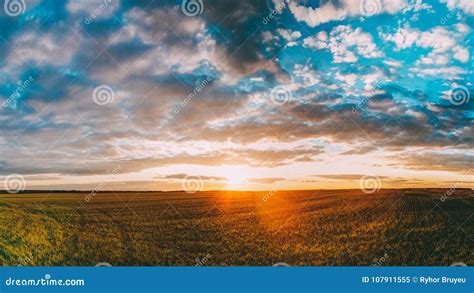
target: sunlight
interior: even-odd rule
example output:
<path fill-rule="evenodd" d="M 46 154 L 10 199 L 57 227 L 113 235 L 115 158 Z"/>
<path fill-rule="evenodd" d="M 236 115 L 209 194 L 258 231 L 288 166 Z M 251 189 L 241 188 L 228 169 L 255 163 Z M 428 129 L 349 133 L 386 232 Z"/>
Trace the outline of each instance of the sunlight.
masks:
<path fill-rule="evenodd" d="M 247 187 L 248 183 L 248 174 L 242 168 L 236 167 L 229 167 L 223 169 L 223 177 L 225 177 L 227 182 L 226 189 L 244 189 Z"/>
<path fill-rule="evenodd" d="M 229 185 L 240 185 L 246 183 L 247 183 L 247 179 L 245 175 L 243 174 L 235 173 L 233 174 L 229 174 L 225 176 Z"/>

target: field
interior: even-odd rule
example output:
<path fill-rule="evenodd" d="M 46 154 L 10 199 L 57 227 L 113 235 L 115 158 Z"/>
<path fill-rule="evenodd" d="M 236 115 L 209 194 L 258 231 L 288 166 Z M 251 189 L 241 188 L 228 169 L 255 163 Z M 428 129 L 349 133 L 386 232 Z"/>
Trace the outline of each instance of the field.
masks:
<path fill-rule="evenodd" d="M 440 199 L 448 190 L 406 189 L 402 190 L 381 190 L 372 194 L 365 194 L 358 190 L 256 192 L 214 191 L 190 194 L 182 192 L 126 193 L 101 193 L 94 195 L 86 193 L 62 193 L 0 194 L 0 264 L 9 266 L 36 265 L 94 266 L 99 263 L 108 263 L 114 266 L 124 265 L 193 266 L 270 266 L 280 262 L 293 266 L 372 265 L 391 266 L 396 265 L 447 266 L 459 262 L 474 266 L 474 192 L 467 190 L 458 190 L 444 200 Z"/>

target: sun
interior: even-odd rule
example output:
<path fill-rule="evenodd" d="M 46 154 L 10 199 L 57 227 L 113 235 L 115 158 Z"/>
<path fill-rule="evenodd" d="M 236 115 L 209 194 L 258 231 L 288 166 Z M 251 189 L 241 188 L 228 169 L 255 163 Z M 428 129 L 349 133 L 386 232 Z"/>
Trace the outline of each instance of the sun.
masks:
<path fill-rule="evenodd" d="M 247 182 L 247 179 L 245 175 L 236 173 L 237 174 L 228 174 L 224 177 L 227 179 L 227 183 L 230 185 L 239 185 L 243 184 Z"/>
<path fill-rule="evenodd" d="M 224 178 L 226 178 L 227 186 L 226 188 L 231 189 L 240 189 L 245 188 L 248 183 L 248 176 L 246 172 L 241 168 L 225 168 L 222 173 Z"/>

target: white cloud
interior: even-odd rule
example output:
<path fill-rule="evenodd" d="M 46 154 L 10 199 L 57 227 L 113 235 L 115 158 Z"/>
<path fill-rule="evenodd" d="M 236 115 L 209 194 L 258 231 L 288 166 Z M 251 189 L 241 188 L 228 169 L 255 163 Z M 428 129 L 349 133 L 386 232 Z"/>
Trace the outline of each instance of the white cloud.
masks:
<path fill-rule="evenodd" d="M 334 78 L 345 83 L 346 86 L 342 87 L 346 94 L 351 92 L 353 95 L 362 94 L 369 96 L 376 94 L 384 93 L 385 92 L 379 88 L 390 80 L 385 75 L 380 69 L 374 68 L 373 72 L 365 74 L 359 74 L 353 73 L 347 74 L 343 74 L 337 71 Z M 346 87 L 352 87 L 356 85 L 357 81 L 358 81 L 364 84 L 362 93 L 357 90 L 353 92 Z"/>
<path fill-rule="evenodd" d="M 382 35 L 386 41 L 390 41 L 395 43 L 396 45 L 396 49 L 398 50 L 405 49 L 412 46 L 416 41 L 418 37 L 418 33 L 417 32 L 402 28 L 399 28 L 395 34 L 391 35 L 386 35 L 382 34 Z"/>
<path fill-rule="evenodd" d="M 277 12 L 277 13 L 281 13 L 285 7 L 285 1 L 283 0 L 274 0 L 272 1 L 274 6 L 274 7 Z"/>
<path fill-rule="evenodd" d="M 278 28 L 277 31 L 287 42 L 287 46 L 292 47 L 290 46 L 294 46 L 297 44 L 296 41 L 297 40 L 302 36 L 300 32 L 298 31 L 294 31 L 282 29 Z"/>
<path fill-rule="evenodd" d="M 446 55 L 442 55 L 433 53 L 429 53 L 426 57 L 421 57 L 419 61 L 417 61 L 417 64 L 434 65 L 445 65 L 449 63 L 449 59 Z"/>
<path fill-rule="evenodd" d="M 408 2 L 410 3 L 407 6 L 407 10 L 408 10 L 412 9 L 415 13 L 416 12 L 423 10 L 432 10 L 432 6 L 426 3 L 422 3 L 422 0 L 418 0 L 412 1 L 414 0 Z"/>
<path fill-rule="evenodd" d="M 324 49 L 328 47 L 328 36 L 326 32 L 325 31 L 321 31 L 314 37 L 308 37 L 304 39 L 303 44 L 304 47 L 316 49 Z"/>
<path fill-rule="evenodd" d="M 460 45 L 459 44 L 470 30 L 463 24 L 458 24 L 456 27 L 456 31 L 450 30 L 439 26 L 434 28 L 429 31 L 421 31 L 417 29 L 413 29 L 407 26 L 399 29 L 393 34 L 380 34 L 385 41 L 389 41 L 395 43 L 397 51 L 414 46 L 432 50 L 427 56 L 422 56 L 417 62 L 417 64 L 434 65 L 447 65 L 453 58 L 463 63 L 469 62 L 469 51 Z"/>
<path fill-rule="evenodd" d="M 322 85 L 322 82 L 319 73 L 311 69 L 308 65 L 296 64 L 293 72 L 294 76 L 303 80 L 302 84 L 300 85 L 307 87 L 313 86 L 316 85 Z"/>
<path fill-rule="evenodd" d="M 11 47 L 15 49 L 10 52 L 4 64 L 4 70 L 8 71 L 12 73 L 22 69 L 25 64 L 35 66 L 33 65 L 40 66 L 48 64 L 58 66 L 70 63 L 73 56 L 77 53 L 79 45 L 83 39 L 79 32 L 75 28 L 71 28 L 67 33 L 61 34 L 50 32 L 43 34 L 39 34 L 32 32 L 26 32 L 15 37 L 12 41 Z"/>
<path fill-rule="evenodd" d="M 320 7 L 316 8 L 301 6 L 295 1 L 288 1 L 288 6 L 290 11 L 298 21 L 303 22 L 312 27 L 315 27 L 321 24 L 336 20 L 342 20 L 347 17 L 368 16 L 384 13 L 395 14 L 401 10 L 409 8 L 405 0 L 341 0 L 337 6 L 330 2 L 328 2 Z"/>
<path fill-rule="evenodd" d="M 422 112 L 417 111 L 410 109 L 409 108 L 406 112 L 406 114 L 407 114 L 416 118 L 418 119 L 416 120 L 422 120 L 426 118 L 426 115 Z"/>
<path fill-rule="evenodd" d="M 226 72 L 231 70 L 224 61 L 226 60 L 226 53 L 224 48 L 218 45 L 216 41 L 206 30 L 205 20 L 195 17 L 184 17 L 178 9 L 156 9 L 147 11 L 137 8 L 132 8 L 127 14 L 128 23 L 119 31 L 111 36 L 108 43 L 113 44 L 127 43 L 136 38 L 153 47 L 138 58 L 122 61 L 123 66 L 128 71 L 121 71 L 116 74 L 127 74 L 131 71 L 135 74 L 152 75 L 162 75 L 174 70 L 180 73 L 187 73 L 191 72 L 203 64 L 208 64 Z M 100 72 L 99 75 L 117 79 L 113 72 Z M 179 22 L 179 25 L 172 25 Z"/>
<path fill-rule="evenodd" d="M 466 34 L 470 32 L 471 30 L 471 29 L 468 25 L 461 23 L 459 23 L 455 25 L 455 28 L 460 32 Z"/>
<path fill-rule="evenodd" d="M 300 6 L 295 2 L 289 2 L 288 6 L 291 12 L 298 21 L 303 22 L 312 27 L 314 27 L 320 24 L 335 20 L 341 20 L 345 18 L 347 11 L 343 8 L 341 9 L 336 7 L 330 2 L 323 6 L 319 8 L 315 8 Z"/>
<path fill-rule="evenodd" d="M 358 75 L 353 73 L 344 75 L 338 72 L 337 72 L 335 76 L 335 78 L 346 83 L 349 86 L 354 86 L 358 78 L 359 78 Z"/>
<path fill-rule="evenodd" d="M 393 35 L 387 34 L 380 34 L 386 41 L 394 42 L 396 46 L 396 50 L 400 50 L 408 48 L 414 45 L 425 48 L 432 48 L 439 52 L 446 50 L 454 45 L 454 41 L 451 39 L 449 31 L 442 27 L 435 27 L 432 31 L 428 32 L 423 32 L 416 29 L 412 29 L 408 27 L 400 28 Z"/>
<path fill-rule="evenodd" d="M 466 14 L 473 15 L 474 15 L 474 1 L 470 0 L 441 0 L 441 2 L 446 3 L 447 7 L 450 9 L 459 9 L 463 10 Z"/>
<path fill-rule="evenodd" d="M 399 61 L 391 60 L 384 60 L 384 63 L 389 66 L 394 67 L 402 67 L 403 64 Z"/>
<path fill-rule="evenodd" d="M 266 42 L 268 42 L 272 41 L 276 39 L 276 37 L 272 35 L 272 33 L 270 31 L 266 31 L 262 33 L 263 40 Z"/>
<path fill-rule="evenodd" d="M 470 57 L 470 55 L 469 50 L 460 46 L 456 46 L 458 47 L 454 48 L 455 53 L 453 57 L 463 63 L 467 63 L 469 61 Z"/>
<path fill-rule="evenodd" d="M 460 75 L 466 74 L 468 72 L 467 71 L 459 67 L 453 66 L 449 66 L 451 67 L 431 68 L 422 68 L 416 67 L 408 69 L 413 72 L 417 73 L 422 76 L 428 76 L 443 77 L 449 79 L 460 79 Z"/>
<path fill-rule="evenodd" d="M 120 1 L 118 0 L 109 1 L 105 0 L 97 0 L 81 1 L 71 0 L 66 4 L 66 8 L 71 14 L 85 13 L 86 17 L 90 17 L 92 19 L 102 19 L 111 17 L 120 6 Z"/>
<path fill-rule="evenodd" d="M 329 38 L 325 32 L 321 32 L 313 37 L 309 37 L 304 40 L 303 45 L 308 48 L 319 49 L 323 49 L 328 48 L 334 56 L 334 62 L 339 63 L 343 62 L 352 63 L 358 60 L 357 54 L 366 58 L 372 58 L 383 57 L 382 53 L 378 51 L 372 37 L 369 33 L 364 32 L 359 28 L 353 29 L 349 26 L 341 25 L 334 28 L 330 33 Z"/>

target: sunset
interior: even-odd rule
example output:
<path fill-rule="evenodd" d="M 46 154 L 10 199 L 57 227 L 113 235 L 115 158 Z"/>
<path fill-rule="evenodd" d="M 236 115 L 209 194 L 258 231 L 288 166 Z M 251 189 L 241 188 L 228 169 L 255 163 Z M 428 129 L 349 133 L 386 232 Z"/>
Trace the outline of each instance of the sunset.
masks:
<path fill-rule="evenodd" d="M 0 266 L 57 267 L 300 267 L 342 267 L 443 267 L 474 266 L 474 101 L 473 32 L 474 0 L 140 0 L 0 0 L 0 255 Z M 337 273 L 327 280 L 344 285 L 356 281 L 378 290 L 375 270 L 365 273 L 355 275 Z M 346 290 L 293 290 L 300 282 L 287 281 L 290 275 L 268 275 L 260 279 L 280 282 L 287 292 L 350 292 Z M 185 272 L 173 286 L 181 285 L 182 278 L 200 286 L 206 280 L 227 280 L 225 276 L 187 277 Z M 14 283 L 13 274 L 0 281 L 0 292 Z M 399 279 L 422 285 L 421 273 Z M 125 288 L 100 290 L 93 286 L 90 292 L 136 292 Z M 150 279 L 159 283 L 171 280 L 156 272 Z M 243 290 L 210 290 L 206 292 L 254 292 Z M 41 271 L 47 282 L 58 276 Z M 116 273 L 114 284 L 126 282 Z M 173 292 L 147 289 L 143 292 Z M 443 277 L 462 278 L 453 273 Z"/>
<path fill-rule="evenodd" d="M 218 2 L 207 5 L 206 13 L 187 16 L 177 6 L 156 3 L 130 5 L 116 1 L 101 6 L 101 2 L 72 1 L 64 5 L 62 14 L 49 14 L 47 5 L 32 4 L 20 17 L 31 24 L 19 26 L 11 17 L 2 19 L 2 81 L 0 92 L 2 99 L 0 148 L 2 155 L 0 162 L 2 179 L 17 173 L 24 182 L 22 189 L 88 190 L 107 179 L 106 190 L 181 190 L 185 176 L 200 178 L 203 190 L 226 189 L 271 190 L 277 182 L 280 189 L 322 189 L 359 188 L 361 177 L 375 175 L 383 188 L 432 187 L 450 188 L 456 181 L 459 187 L 473 187 L 472 121 L 474 110 L 470 96 L 472 92 L 472 6 L 454 2 L 385 1 L 373 11 L 361 11 L 356 1 L 342 1 L 338 7 L 328 2 L 319 9 L 295 1 L 253 2 L 225 5 Z M 174 178 L 174 174 L 184 174 L 183 178 Z M 456 17 L 442 18 L 455 12 Z M 93 20 L 86 18 L 92 12 Z"/>

